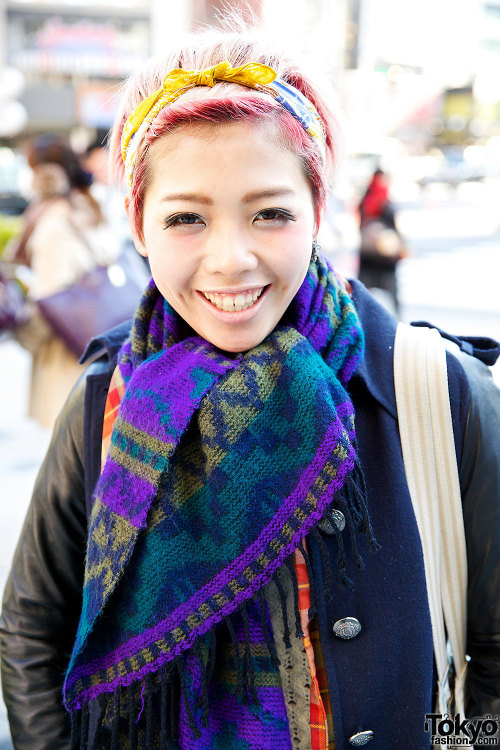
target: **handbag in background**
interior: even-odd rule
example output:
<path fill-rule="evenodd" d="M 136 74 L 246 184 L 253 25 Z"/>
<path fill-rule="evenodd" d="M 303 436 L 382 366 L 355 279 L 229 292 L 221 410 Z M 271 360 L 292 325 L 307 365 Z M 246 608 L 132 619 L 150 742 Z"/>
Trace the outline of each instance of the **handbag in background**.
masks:
<path fill-rule="evenodd" d="M 132 317 L 149 278 L 143 262 L 139 258 L 131 257 L 135 250 L 125 250 L 116 261 L 107 266 L 97 266 L 73 284 L 56 293 L 37 300 L 37 304 L 41 312 L 54 331 L 77 357 L 81 356 L 88 342 L 95 336 Z"/>
<path fill-rule="evenodd" d="M 361 245 L 360 252 L 363 256 L 375 259 L 382 265 L 394 265 L 405 256 L 405 250 L 403 242 L 397 231 L 378 220 L 368 221 L 360 230 L 361 238 Z"/>

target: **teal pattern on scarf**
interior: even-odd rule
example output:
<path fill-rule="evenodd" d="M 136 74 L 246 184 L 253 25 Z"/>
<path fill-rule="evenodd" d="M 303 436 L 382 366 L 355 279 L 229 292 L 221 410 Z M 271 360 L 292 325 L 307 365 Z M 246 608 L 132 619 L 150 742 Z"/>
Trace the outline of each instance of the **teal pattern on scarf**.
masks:
<path fill-rule="evenodd" d="M 364 532 L 374 544 L 363 495 L 354 482 L 356 457 L 353 407 L 345 386 L 362 358 L 363 336 L 352 302 L 333 270 L 321 259 L 311 263 L 306 278 L 282 322 L 259 346 L 232 358 L 192 332 L 159 293 L 152 280 L 138 308 L 130 339 L 122 347 L 118 363 L 127 386 L 113 430 L 109 454 L 95 492 L 88 541 L 82 613 L 64 688 L 65 706 L 75 715 L 74 747 L 80 747 L 80 735 L 88 732 L 88 702 L 99 702 L 103 727 L 114 715 L 116 739 L 128 717 L 130 748 L 146 731 L 177 740 L 172 747 L 215 748 L 217 731 L 231 734 L 225 746 L 256 748 L 288 748 L 290 740 L 270 627 L 261 591 L 319 521 L 334 499 L 342 501 L 353 530 Z M 169 705 L 178 707 L 176 728 L 164 717 Z M 143 729 L 138 717 L 144 707 L 150 726 Z"/>

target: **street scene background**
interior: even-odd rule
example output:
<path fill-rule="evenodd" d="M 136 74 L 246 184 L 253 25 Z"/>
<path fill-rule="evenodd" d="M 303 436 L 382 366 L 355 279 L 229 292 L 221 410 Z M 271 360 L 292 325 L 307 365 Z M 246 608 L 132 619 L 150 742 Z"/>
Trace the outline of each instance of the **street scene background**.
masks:
<path fill-rule="evenodd" d="M 323 63 L 336 81 L 347 111 L 348 148 L 345 164 L 333 188 L 320 234 L 323 252 L 346 277 L 356 277 L 359 270 L 359 201 L 375 168 L 382 167 L 388 174 L 398 228 L 404 238 L 408 254 L 396 267 L 402 320 L 428 320 L 453 334 L 500 337 L 500 1 L 465 0 L 460 4 L 446 0 L 399 3 L 394 0 L 254 0 L 245 4 L 272 33 L 307 51 L 324 51 Z M 172 3 L 138 0 L 79 3 L 11 0 L 0 4 L 0 253 L 5 243 L 4 235 L 19 230 L 19 213 L 29 198 L 29 175 L 24 156 L 25 143 L 33 136 L 49 132 L 63 133 L 82 153 L 94 139 L 103 138 L 112 121 L 114 86 L 142 60 L 161 50 L 170 39 L 200 23 L 217 24 L 216 12 L 224 3 L 200 0 Z M 0 336 L 0 596 L 3 591 L 36 476 L 50 439 L 50 432 L 27 417 L 31 355 L 10 337 Z M 101 195 L 112 197 L 117 235 L 128 240 L 121 199 L 102 177 Z M 11 750 L 5 707 L 0 700 L 0 750 Z M 373 289 L 377 298 L 392 311 L 392 301 L 385 291 Z M 497 364 L 492 375 L 500 386 L 500 368 Z"/>

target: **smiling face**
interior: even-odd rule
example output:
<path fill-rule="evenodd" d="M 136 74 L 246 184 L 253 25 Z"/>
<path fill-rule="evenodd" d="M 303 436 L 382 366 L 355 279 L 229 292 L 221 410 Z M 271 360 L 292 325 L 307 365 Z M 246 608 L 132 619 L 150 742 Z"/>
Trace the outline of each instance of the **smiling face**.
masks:
<path fill-rule="evenodd" d="M 311 189 L 296 155 L 275 142 L 269 126 L 240 121 L 213 127 L 201 124 L 182 128 L 155 141 L 150 149 L 151 175 L 144 202 L 143 237 L 134 236 L 138 251 L 149 258 L 152 275 L 159 290 L 175 310 L 197 333 L 217 347 L 228 352 L 243 352 L 255 347 L 274 329 L 301 285 L 308 268 L 315 229 L 315 214 Z"/>

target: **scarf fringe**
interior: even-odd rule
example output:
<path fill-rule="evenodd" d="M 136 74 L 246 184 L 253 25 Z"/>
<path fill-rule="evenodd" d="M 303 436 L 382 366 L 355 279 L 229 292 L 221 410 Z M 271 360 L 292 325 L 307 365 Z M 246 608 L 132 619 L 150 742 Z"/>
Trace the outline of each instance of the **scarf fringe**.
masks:
<path fill-rule="evenodd" d="M 129 750 L 154 747 L 155 733 L 159 733 L 161 750 L 168 750 L 174 746 L 178 733 L 180 702 L 184 704 L 187 721 L 194 737 L 198 739 L 202 734 L 195 717 L 201 708 L 201 728 L 207 727 L 209 716 L 209 685 L 215 667 L 217 644 L 214 628 L 195 643 L 192 650 L 198 664 L 201 678 L 200 695 L 194 699 L 188 688 L 186 655 L 180 655 L 171 663 L 160 668 L 157 673 L 147 675 L 142 681 L 100 696 L 93 704 L 99 708 L 93 739 L 89 737 L 89 703 L 71 713 L 71 750 L 97 750 L 102 747 L 120 750 L 120 736 L 127 736 Z M 366 537 L 371 553 L 381 549 L 374 536 L 368 513 L 364 480 L 361 468 L 357 462 L 353 471 L 331 504 L 345 515 L 356 565 L 361 569 L 365 566 L 358 547 L 359 533 Z M 231 615 L 225 616 L 220 624 L 227 629 L 235 660 L 236 682 L 236 694 L 243 703 L 258 703 L 254 666 L 251 652 L 249 610 L 251 600 L 242 604 Z M 310 533 L 318 544 L 324 575 L 324 584 L 320 593 L 313 571 L 311 560 L 303 540 L 297 545 L 305 560 L 309 580 L 311 601 L 309 620 L 317 615 L 317 603 L 321 597 L 328 601 L 332 599 L 333 573 L 326 542 L 316 526 Z M 271 577 L 279 599 L 283 622 L 282 638 L 286 649 L 291 648 L 291 629 L 294 625 L 289 620 L 285 593 L 279 571 L 288 571 L 292 585 L 294 605 L 295 638 L 303 638 L 299 602 L 299 589 L 292 553 Z M 270 626 L 264 590 L 260 588 L 254 597 L 269 657 L 275 669 L 280 665 Z M 333 524 L 338 547 L 337 559 L 339 584 L 350 588 L 353 584 L 346 571 L 346 556 L 342 532 Z M 238 622 L 243 625 L 243 642 L 235 635 Z"/>
<path fill-rule="evenodd" d="M 114 707 L 115 719 L 113 723 L 111 741 L 111 750 L 120 750 L 119 745 L 120 712 L 121 706 L 121 691 L 122 690 L 118 689 L 115 694 Z"/>
<path fill-rule="evenodd" d="M 101 695 L 98 699 L 84 704 L 84 708 L 71 712 L 71 750 L 96 750 L 104 747 L 116 750 L 120 749 L 120 735 L 125 733 L 128 738 L 128 750 L 153 747 L 155 732 L 159 732 L 161 750 L 168 750 L 178 735 L 179 712 L 180 702 L 184 704 L 187 721 L 194 738 L 199 739 L 201 732 L 195 717 L 198 710 L 202 708 L 201 727 L 208 727 L 209 705 L 208 686 L 214 670 L 216 651 L 216 634 L 212 631 L 193 646 L 193 652 L 200 667 L 201 683 L 200 696 L 194 700 L 187 686 L 187 663 L 183 656 L 178 657 L 174 662 L 160 669 L 158 675 L 147 675 L 142 682 L 136 682 L 123 689 Z M 248 603 L 244 603 L 231 615 L 223 618 L 233 647 L 237 677 L 236 694 L 243 703 L 258 704 L 255 674 L 251 652 L 249 611 Z M 255 598 L 270 660 L 277 668 L 280 663 L 270 630 L 264 592 L 260 589 Z M 92 738 L 89 734 L 89 714 L 92 709 L 99 712 Z M 244 640 L 239 642 L 236 633 L 238 622 L 243 624 Z M 285 604 L 284 611 L 285 632 L 290 636 Z M 273 579 L 281 587 L 277 574 Z"/>
<path fill-rule="evenodd" d="M 137 746 L 137 732 L 135 716 L 135 705 L 134 686 L 129 684 L 127 691 L 128 723 L 128 732 L 129 750 L 136 750 Z"/>

